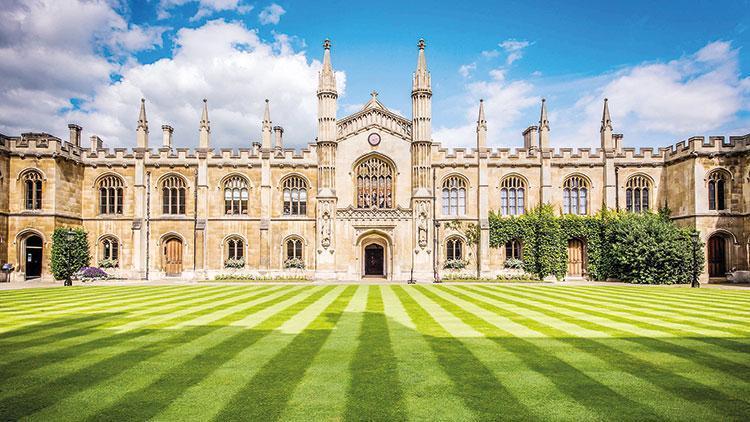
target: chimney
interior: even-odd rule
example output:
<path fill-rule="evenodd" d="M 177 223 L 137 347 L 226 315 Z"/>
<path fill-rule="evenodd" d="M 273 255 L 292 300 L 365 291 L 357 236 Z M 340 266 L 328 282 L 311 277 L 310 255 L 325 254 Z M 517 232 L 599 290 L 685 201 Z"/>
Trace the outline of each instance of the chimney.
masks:
<path fill-rule="evenodd" d="M 103 147 L 103 142 L 101 138 L 96 135 L 92 135 L 90 138 L 91 147 L 90 151 L 91 153 L 95 153 L 100 149 Z"/>
<path fill-rule="evenodd" d="M 81 142 L 81 135 L 82 127 L 78 125 L 74 124 L 69 124 L 69 142 L 77 147 L 81 146 L 80 140 Z"/>
<path fill-rule="evenodd" d="M 162 125 L 163 135 L 163 148 L 171 149 L 172 147 L 172 142 L 173 128 L 169 125 Z"/>
<path fill-rule="evenodd" d="M 538 127 L 532 125 L 527 128 L 523 133 L 524 147 L 527 151 L 536 148 L 536 144 L 535 144 L 538 134 Z"/>
<path fill-rule="evenodd" d="M 283 128 L 280 126 L 274 126 L 273 129 L 275 137 L 275 148 L 279 150 L 283 148 Z"/>

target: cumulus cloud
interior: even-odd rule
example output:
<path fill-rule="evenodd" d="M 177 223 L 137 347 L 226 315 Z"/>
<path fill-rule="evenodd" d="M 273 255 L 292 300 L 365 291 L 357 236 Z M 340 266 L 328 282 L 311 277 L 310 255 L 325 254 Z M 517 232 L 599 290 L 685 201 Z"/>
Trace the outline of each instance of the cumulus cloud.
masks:
<path fill-rule="evenodd" d="M 193 22 L 208 17 L 217 12 L 226 11 L 234 11 L 241 14 L 248 13 L 253 9 L 252 5 L 247 4 L 242 0 L 160 0 L 157 10 L 157 15 L 159 19 L 165 19 L 169 17 L 171 9 L 180 6 L 191 3 L 198 3 L 198 9 L 195 15 L 189 19 Z"/>
<path fill-rule="evenodd" d="M 458 71 L 461 76 L 465 78 L 468 78 L 473 71 L 476 70 L 477 65 L 475 64 L 477 63 L 471 63 L 469 64 L 465 64 L 461 66 L 460 66 Z"/>
<path fill-rule="evenodd" d="M 264 25 L 271 24 L 275 25 L 279 23 L 282 15 L 286 13 L 285 9 L 277 4 L 273 3 L 263 9 L 262 9 L 258 16 L 260 23 Z"/>

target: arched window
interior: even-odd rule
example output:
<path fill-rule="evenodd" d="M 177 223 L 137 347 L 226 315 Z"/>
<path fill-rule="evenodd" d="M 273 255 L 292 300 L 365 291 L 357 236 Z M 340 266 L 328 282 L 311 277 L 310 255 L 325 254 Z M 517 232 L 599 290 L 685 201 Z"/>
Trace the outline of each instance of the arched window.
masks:
<path fill-rule="evenodd" d="M 303 243 L 302 239 L 294 237 L 296 238 L 291 238 L 286 241 L 286 256 L 285 258 L 288 262 L 290 259 L 294 259 L 303 260 Z"/>
<path fill-rule="evenodd" d="M 639 174 L 628 179 L 626 186 L 626 210 L 630 212 L 640 212 L 649 211 L 650 205 L 651 181 L 646 177 Z"/>
<path fill-rule="evenodd" d="M 283 215 L 306 215 L 307 211 L 307 186 L 305 181 L 302 177 L 296 176 L 292 176 L 285 179 L 283 183 Z"/>
<path fill-rule="evenodd" d="M 25 209 L 30 210 L 40 210 L 42 207 L 42 188 L 43 176 L 37 171 L 27 171 L 23 177 L 25 188 Z"/>
<path fill-rule="evenodd" d="M 590 187 L 587 179 L 581 176 L 571 176 L 565 180 L 563 187 L 563 214 L 587 215 L 588 211 L 588 194 Z"/>
<path fill-rule="evenodd" d="M 228 260 L 239 260 L 244 258 L 244 243 L 242 239 L 237 237 L 231 237 L 226 242 L 226 255 Z"/>
<path fill-rule="evenodd" d="M 522 244 L 520 240 L 516 239 L 513 239 L 505 243 L 505 248 L 506 260 L 511 258 L 515 259 L 522 260 Z"/>
<path fill-rule="evenodd" d="M 185 214 L 186 187 L 184 179 L 178 176 L 174 175 L 165 178 L 162 185 L 163 214 Z"/>
<path fill-rule="evenodd" d="M 101 258 L 99 264 L 100 267 L 119 267 L 119 244 L 116 238 L 109 236 L 102 238 L 100 242 L 100 256 Z"/>
<path fill-rule="evenodd" d="M 443 215 L 464 215 L 466 212 L 466 183 L 463 178 L 456 176 L 446 178 L 443 184 L 442 195 L 442 211 Z"/>
<path fill-rule="evenodd" d="M 123 214 L 123 184 L 122 179 L 114 175 L 111 175 L 103 177 L 99 183 L 100 214 Z"/>
<path fill-rule="evenodd" d="M 717 170 L 710 173 L 708 180 L 708 194 L 709 210 L 726 210 L 726 203 L 725 199 L 726 195 L 726 188 L 728 177 L 725 171 Z"/>
<path fill-rule="evenodd" d="M 526 186 L 524 181 L 520 178 L 516 176 L 505 177 L 501 183 L 501 215 L 520 215 L 525 213 L 525 194 Z"/>
<path fill-rule="evenodd" d="M 446 241 L 446 260 L 459 260 L 463 259 L 463 241 L 459 238 L 451 238 Z"/>
<path fill-rule="evenodd" d="M 246 179 L 240 176 L 232 176 L 225 181 L 224 185 L 225 207 L 225 214 L 247 214 L 249 192 L 248 194 L 248 185 Z"/>
<path fill-rule="evenodd" d="M 393 186 L 394 170 L 387 162 L 377 157 L 372 157 L 365 160 L 358 165 L 356 169 L 357 208 L 393 208 Z"/>

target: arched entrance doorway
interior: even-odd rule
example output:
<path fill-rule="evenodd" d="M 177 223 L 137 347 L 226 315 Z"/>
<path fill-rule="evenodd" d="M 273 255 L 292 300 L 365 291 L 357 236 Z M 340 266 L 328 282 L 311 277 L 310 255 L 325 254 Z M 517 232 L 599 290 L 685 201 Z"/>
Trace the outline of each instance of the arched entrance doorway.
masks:
<path fill-rule="evenodd" d="M 375 243 L 371 243 L 364 247 L 364 275 L 372 277 L 385 277 L 386 274 L 385 249 L 382 245 Z"/>
<path fill-rule="evenodd" d="M 583 277 L 585 273 L 585 243 L 580 239 L 570 239 L 568 242 L 568 256 L 567 275 L 570 277 Z"/>
<path fill-rule="evenodd" d="M 709 277 L 725 277 L 727 270 L 727 250 L 726 252 L 727 238 L 721 234 L 713 234 L 708 240 L 708 267 Z"/>
<path fill-rule="evenodd" d="M 43 244 L 42 238 L 39 235 L 33 234 L 25 238 L 23 242 L 23 258 L 25 278 L 26 280 L 40 278 L 42 274 Z"/>
<path fill-rule="evenodd" d="M 182 271 L 183 261 L 183 244 L 180 238 L 172 237 L 164 241 L 162 251 L 163 251 L 163 255 L 162 259 L 165 275 L 170 276 L 180 276 Z"/>

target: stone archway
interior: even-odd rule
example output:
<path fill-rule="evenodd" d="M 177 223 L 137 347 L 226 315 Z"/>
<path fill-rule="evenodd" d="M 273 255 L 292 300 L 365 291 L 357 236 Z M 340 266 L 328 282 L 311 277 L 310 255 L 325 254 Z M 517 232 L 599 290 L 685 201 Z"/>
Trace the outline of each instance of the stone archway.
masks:
<path fill-rule="evenodd" d="M 18 235 L 18 266 L 17 271 L 23 274 L 23 279 L 28 280 L 41 278 L 43 274 L 44 242 L 42 235 L 33 230 L 29 230 Z"/>
<path fill-rule="evenodd" d="M 376 231 L 361 236 L 358 242 L 359 247 L 360 273 L 361 278 L 380 278 L 391 279 L 393 271 L 392 244 L 389 237 Z"/>

